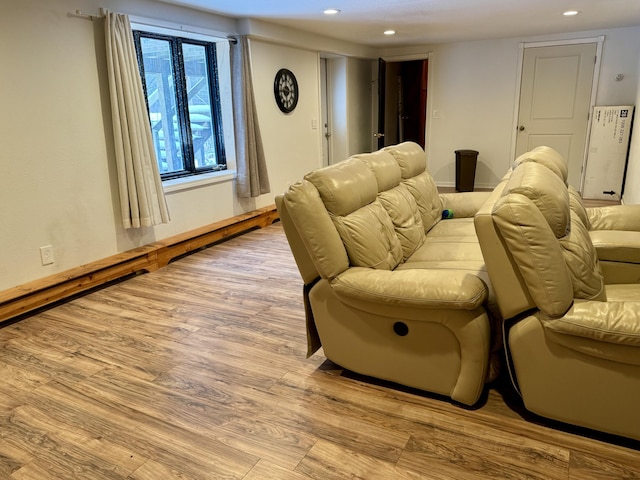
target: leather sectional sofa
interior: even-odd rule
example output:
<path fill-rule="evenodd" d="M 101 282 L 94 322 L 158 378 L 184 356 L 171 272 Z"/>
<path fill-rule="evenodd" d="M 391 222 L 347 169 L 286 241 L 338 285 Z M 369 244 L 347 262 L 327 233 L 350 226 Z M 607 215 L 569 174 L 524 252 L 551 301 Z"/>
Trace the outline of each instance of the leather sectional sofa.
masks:
<path fill-rule="evenodd" d="M 440 194 L 426 168 L 426 155 L 421 147 L 410 141 L 368 154 L 356 155 L 335 165 L 315 170 L 276 198 L 276 206 L 303 280 L 309 355 L 322 346 L 326 357 L 348 370 L 442 395 L 469 406 L 477 403 L 486 384 L 497 376 L 505 337 L 509 370 L 526 407 L 539 415 L 640 440 L 640 409 L 633 408 L 640 396 L 640 242 L 635 233 L 610 234 L 612 228 L 635 229 L 640 212 L 632 208 L 584 209 L 578 194 L 566 185 L 566 165 L 556 151 L 542 147 L 519 158 L 494 191 Z M 506 215 L 523 196 L 531 203 L 520 217 Z M 545 243 L 528 244 L 535 232 L 545 232 Z M 532 266 L 534 262 L 546 275 L 544 282 Z M 599 255 L 608 258 L 604 274 Z M 602 235 L 597 231 L 603 225 L 609 228 Z"/>

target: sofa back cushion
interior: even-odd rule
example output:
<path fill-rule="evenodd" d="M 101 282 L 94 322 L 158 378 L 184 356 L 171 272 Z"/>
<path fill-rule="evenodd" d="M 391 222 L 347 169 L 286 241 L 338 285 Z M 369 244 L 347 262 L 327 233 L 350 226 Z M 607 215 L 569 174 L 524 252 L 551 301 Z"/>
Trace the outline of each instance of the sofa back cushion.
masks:
<path fill-rule="evenodd" d="M 378 192 L 378 185 L 375 176 L 365 163 L 355 158 L 350 158 L 339 163 L 310 172 L 304 178 L 316 187 L 327 211 L 332 215 L 341 216 L 347 215 L 364 206 L 369 204 L 375 200 Z"/>
<path fill-rule="evenodd" d="M 394 188 L 386 191 L 379 194 L 379 201 L 387 212 L 393 223 L 396 234 L 401 244 L 403 261 L 406 261 L 418 248 L 424 244 L 426 236 L 422 218 L 416 202 L 406 185 L 402 184 Z"/>
<path fill-rule="evenodd" d="M 403 260 L 402 247 L 395 231 L 394 226 L 387 212 L 380 202 L 377 200 L 372 203 L 348 215 L 332 217 L 334 224 L 343 242 L 352 266 L 366 267 L 380 269 L 392 270 Z"/>
<path fill-rule="evenodd" d="M 430 174 L 426 170 L 420 174 L 414 177 L 407 179 L 402 182 L 414 198 L 416 202 L 422 220 L 424 231 L 427 232 L 441 220 L 442 212 L 442 202 L 438 192 L 436 184 Z"/>
<path fill-rule="evenodd" d="M 587 230 L 577 213 L 571 210 L 569 190 L 560 177 L 546 167 L 536 162 L 523 162 L 516 167 L 507 181 L 501 199 L 496 202 L 493 213 L 496 224 L 500 230 L 515 265 L 519 270 L 536 305 L 542 312 L 550 316 L 560 316 L 574 298 L 598 300 L 606 300 L 604 280 L 595 250 Z"/>
<path fill-rule="evenodd" d="M 378 185 L 378 199 L 387 212 L 393 224 L 396 235 L 402 247 L 402 261 L 406 261 L 425 241 L 425 231 L 415 198 L 411 194 L 405 185 L 399 185 L 402 177 L 402 169 L 389 149 L 384 149 L 372 153 L 360 154 L 353 156 L 365 163 L 375 175 Z M 407 157 L 419 158 L 418 153 L 410 150 L 398 156 Z M 404 164 L 408 163 L 405 157 Z"/>
<path fill-rule="evenodd" d="M 378 183 L 374 172 L 365 161 L 353 157 L 340 163 L 314 171 L 306 175 L 305 179 L 315 186 L 326 208 L 341 239 L 348 256 L 350 265 L 355 266 L 382 269 L 393 269 L 403 260 L 402 247 L 396 233 L 390 216 L 377 198 L 378 190 Z"/>
<path fill-rule="evenodd" d="M 559 240 L 563 250 L 563 255 L 572 280 L 574 298 L 606 301 L 606 295 L 603 276 L 595 247 L 592 242 L 588 231 L 578 216 L 572 212 L 571 225 L 569 233 Z"/>
<path fill-rule="evenodd" d="M 568 172 L 567 162 L 561 154 L 552 148 L 547 146 L 539 146 L 532 149 L 532 150 L 521 155 L 514 161 L 513 168 L 515 168 L 522 163 L 531 162 L 541 164 L 548 168 L 552 171 L 561 179 L 564 184 L 567 184 Z"/>
<path fill-rule="evenodd" d="M 570 227 L 570 219 L 569 196 L 567 188 L 561 179 L 541 164 L 526 161 L 515 168 L 506 185 L 502 195 L 517 193 L 530 199 L 543 215 L 557 239 L 563 237 L 567 234 Z"/>
<path fill-rule="evenodd" d="M 307 180 L 303 180 L 290 186 L 282 200 L 287 215 L 283 216 L 283 227 L 291 244 L 304 245 L 308 257 L 297 255 L 297 250 L 292 250 L 298 262 L 306 263 L 310 260 L 321 277 L 327 279 L 333 279 L 349 267 L 349 259 L 341 238 L 334 226 L 332 219 L 324 204 L 316 187 Z M 301 271 L 304 282 L 310 282 L 314 280 L 312 269 L 306 269 Z"/>
<path fill-rule="evenodd" d="M 511 193 L 497 200 L 492 211 L 492 218 L 499 231 L 508 254 L 512 259 L 512 268 L 517 269 L 524 280 L 525 286 L 537 307 L 546 315 L 555 318 L 564 314 L 573 302 L 573 288 L 570 273 L 565 261 L 561 246 L 543 215 L 530 198 L 519 193 Z M 517 284 L 505 288 L 518 288 Z M 509 292 L 499 292 L 507 296 Z"/>
<path fill-rule="evenodd" d="M 568 187 L 570 206 L 571 211 L 579 217 L 585 227 L 590 230 L 591 226 L 589 217 L 585 207 L 584 206 L 580 193 L 573 187 L 570 184 Z"/>
<path fill-rule="evenodd" d="M 401 171 L 400 167 L 392 155 L 388 152 L 380 150 L 372 153 L 359 154 L 352 157 L 365 163 L 373 173 L 376 179 L 378 186 L 378 192 L 382 192 L 393 188 L 399 184 L 401 180 Z"/>
<path fill-rule="evenodd" d="M 383 151 L 391 154 L 395 159 L 401 170 L 403 180 L 404 179 L 408 179 L 416 176 L 425 171 L 427 162 L 426 153 L 419 144 L 410 141 L 383 148 Z"/>

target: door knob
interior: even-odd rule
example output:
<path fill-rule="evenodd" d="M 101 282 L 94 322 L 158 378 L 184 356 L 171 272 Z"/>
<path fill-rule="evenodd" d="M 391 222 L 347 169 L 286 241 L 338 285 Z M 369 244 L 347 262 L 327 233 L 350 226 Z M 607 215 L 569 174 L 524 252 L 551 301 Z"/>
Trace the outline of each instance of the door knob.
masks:
<path fill-rule="evenodd" d="M 375 138 L 379 138 L 384 137 L 384 133 L 375 133 L 373 135 Z"/>
<path fill-rule="evenodd" d="M 524 125 L 520 125 L 518 128 L 518 130 L 522 132 L 523 131 L 525 130 L 525 126 Z"/>

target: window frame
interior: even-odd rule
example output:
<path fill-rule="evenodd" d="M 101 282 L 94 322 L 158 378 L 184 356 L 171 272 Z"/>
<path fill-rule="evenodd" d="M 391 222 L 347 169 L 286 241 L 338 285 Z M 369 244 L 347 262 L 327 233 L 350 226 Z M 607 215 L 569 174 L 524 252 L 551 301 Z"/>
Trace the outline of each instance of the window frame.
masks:
<path fill-rule="evenodd" d="M 134 42 L 150 125 L 151 121 L 149 110 L 149 104 L 142 50 L 141 38 L 148 38 L 166 41 L 170 44 L 172 71 L 175 91 L 176 113 L 179 124 L 178 131 L 181 137 L 183 169 L 171 172 L 160 173 L 162 181 L 227 170 L 227 165 L 224 141 L 223 119 L 221 105 L 219 73 L 216 48 L 216 42 L 200 40 L 192 38 L 154 32 L 138 28 L 133 29 Z M 211 125 L 215 143 L 216 165 L 197 167 L 196 165 L 189 111 L 188 93 L 183 56 L 183 44 L 197 45 L 205 48 L 208 87 L 211 105 Z M 157 161 L 160 162 L 160 152 L 156 151 Z"/>

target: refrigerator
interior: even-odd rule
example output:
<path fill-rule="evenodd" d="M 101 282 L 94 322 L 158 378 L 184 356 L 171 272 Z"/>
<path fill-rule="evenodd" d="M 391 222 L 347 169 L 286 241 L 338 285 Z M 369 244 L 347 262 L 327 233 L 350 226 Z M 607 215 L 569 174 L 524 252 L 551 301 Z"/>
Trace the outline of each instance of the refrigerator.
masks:
<path fill-rule="evenodd" d="M 630 136 L 634 113 L 634 106 L 595 106 L 592 113 L 590 133 L 582 196 L 586 199 L 620 200 L 622 195 L 628 155 Z"/>

